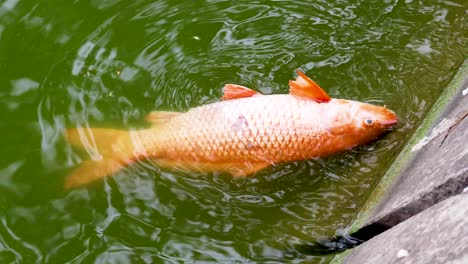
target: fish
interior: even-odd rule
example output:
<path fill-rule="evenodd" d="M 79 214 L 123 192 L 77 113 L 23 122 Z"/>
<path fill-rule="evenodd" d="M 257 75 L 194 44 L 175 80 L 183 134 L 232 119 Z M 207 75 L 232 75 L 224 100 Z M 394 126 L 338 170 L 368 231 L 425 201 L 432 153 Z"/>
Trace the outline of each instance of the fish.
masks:
<path fill-rule="evenodd" d="M 223 89 L 222 100 L 190 109 L 186 112 L 155 111 L 148 114 L 145 119 L 150 125 L 146 128 L 128 131 L 119 129 L 79 127 L 66 129 L 65 136 L 70 145 L 86 150 L 90 158 L 85 160 L 69 174 L 65 181 L 65 188 L 76 188 L 113 174 L 137 161 L 150 159 L 158 166 L 190 172 L 215 172 L 228 173 L 235 177 L 251 175 L 265 168 L 281 163 L 329 156 L 375 140 L 398 123 L 397 114 L 386 107 L 351 100 L 331 98 L 321 87 L 302 72 L 297 70 L 297 79 L 289 81 L 289 94 L 277 94 L 265 95 L 246 87 L 235 84 L 226 84 Z"/>

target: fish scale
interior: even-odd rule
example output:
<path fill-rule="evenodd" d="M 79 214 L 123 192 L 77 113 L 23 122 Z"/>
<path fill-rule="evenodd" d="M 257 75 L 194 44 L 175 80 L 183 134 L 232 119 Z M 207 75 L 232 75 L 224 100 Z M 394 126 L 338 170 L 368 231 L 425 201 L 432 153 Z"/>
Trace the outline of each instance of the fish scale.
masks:
<path fill-rule="evenodd" d="M 115 172 L 127 165 L 142 159 L 152 159 L 160 166 L 189 171 L 210 172 L 214 171 L 227 172 L 235 176 L 245 176 L 277 163 L 331 155 L 371 141 L 397 123 L 397 115 L 384 107 L 344 99 L 332 99 L 314 82 L 299 71 L 296 81 L 290 81 L 290 94 L 262 95 L 248 88 L 232 84 L 225 85 L 223 101 L 196 107 L 184 113 L 155 111 L 149 114 L 146 119 L 153 124 L 150 128 L 130 132 L 122 130 L 99 128 L 73 128 L 66 131 L 67 140 L 73 145 L 83 147 L 90 155 L 90 159 L 86 160 L 70 174 L 65 183 L 67 188 L 80 186 Z"/>
<path fill-rule="evenodd" d="M 223 102 L 195 108 L 184 114 L 171 120 L 164 126 L 159 128 L 161 137 L 154 145 L 159 146 L 162 152 L 160 156 L 167 160 L 182 160 L 188 158 L 192 158 L 199 162 L 211 161 L 215 159 L 219 163 L 236 161 L 249 162 L 256 162 L 268 160 L 272 163 L 297 159 L 310 155 L 307 150 L 313 151 L 315 148 L 307 148 L 305 154 L 303 148 L 298 147 L 302 144 L 310 142 L 312 137 L 317 138 L 316 147 L 320 144 L 320 135 L 325 133 L 319 125 L 312 127 L 301 125 L 302 115 L 293 113 L 304 112 L 304 100 L 293 96 L 285 95 L 276 95 L 263 98 L 255 97 L 239 99 L 228 103 Z M 318 102 L 313 105 L 307 108 L 319 108 Z M 286 107 L 271 107 L 272 104 Z M 310 109 L 313 114 L 319 110 Z M 163 146 L 170 145 L 170 151 Z M 197 153 L 197 155 L 189 154 L 184 153 Z M 185 131 L 189 131 L 188 136 Z"/>

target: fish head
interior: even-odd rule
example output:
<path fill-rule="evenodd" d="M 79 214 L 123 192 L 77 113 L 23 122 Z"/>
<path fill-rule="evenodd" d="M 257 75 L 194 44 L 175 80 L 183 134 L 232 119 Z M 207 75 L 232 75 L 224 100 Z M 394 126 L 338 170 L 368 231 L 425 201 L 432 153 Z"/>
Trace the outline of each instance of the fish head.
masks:
<path fill-rule="evenodd" d="M 329 102 L 328 112 L 325 116 L 327 117 L 327 129 L 334 135 L 339 137 L 341 142 L 349 147 L 351 147 L 369 142 L 377 138 L 384 133 L 392 129 L 398 122 L 398 117 L 394 112 L 384 106 L 380 106 L 349 100 L 334 99 Z"/>

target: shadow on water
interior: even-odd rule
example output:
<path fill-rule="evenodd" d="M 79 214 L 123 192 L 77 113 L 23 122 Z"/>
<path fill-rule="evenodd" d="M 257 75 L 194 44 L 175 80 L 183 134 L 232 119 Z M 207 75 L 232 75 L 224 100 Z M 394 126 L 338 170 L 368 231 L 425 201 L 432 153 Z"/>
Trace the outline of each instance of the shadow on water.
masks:
<path fill-rule="evenodd" d="M 170 0 L 47 2 L 7 0 L 0 4 L 0 125 L 2 131 L 0 157 L 0 263 L 99 263 L 116 262 L 139 263 L 199 261 L 204 262 L 329 262 L 328 251 L 338 251 L 366 238 L 355 234 L 350 237 L 336 235 L 348 226 L 390 163 L 463 60 L 467 50 L 466 15 L 463 1 L 421 3 L 417 1 L 388 1 L 380 4 L 348 1 L 334 3 L 319 1 L 312 3 L 255 1 L 243 4 L 221 1 L 178 2 Z M 402 122 L 400 127 L 375 143 L 330 158 L 281 164 L 244 179 L 233 179 L 225 175 L 187 174 L 158 168 L 149 162 L 140 162 L 88 187 L 69 191 L 62 190 L 64 178 L 85 156 L 63 141 L 63 130 L 68 127 L 108 127 L 135 129 L 146 126 L 142 119 L 152 110 L 185 111 L 192 107 L 218 101 L 224 83 L 238 83 L 268 94 L 285 93 L 296 69 L 302 69 L 328 91 L 331 96 L 386 105 L 397 112 Z"/>
<path fill-rule="evenodd" d="M 385 225 L 377 224 L 371 224 L 351 234 L 347 234 L 339 235 L 330 239 L 323 239 L 313 243 L 296 245 L 296 249 L 300 252 L 307 255 L 319 256 L 323 256 L 330 255 L 343 252 L 346 250 L 351 249 L 386 231 L 391 228 Z"/>

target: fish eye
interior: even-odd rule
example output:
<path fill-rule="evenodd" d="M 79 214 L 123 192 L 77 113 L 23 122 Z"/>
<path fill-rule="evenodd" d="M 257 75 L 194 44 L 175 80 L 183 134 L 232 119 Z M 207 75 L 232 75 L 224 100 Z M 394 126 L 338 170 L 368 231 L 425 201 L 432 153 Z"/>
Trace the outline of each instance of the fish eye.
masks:
<path fill-rule="evenodd" d="M 365 122 L 365 124 L 370 126 L 371 125 L 375 122 L 371 119 L 366 119 Z"/>

